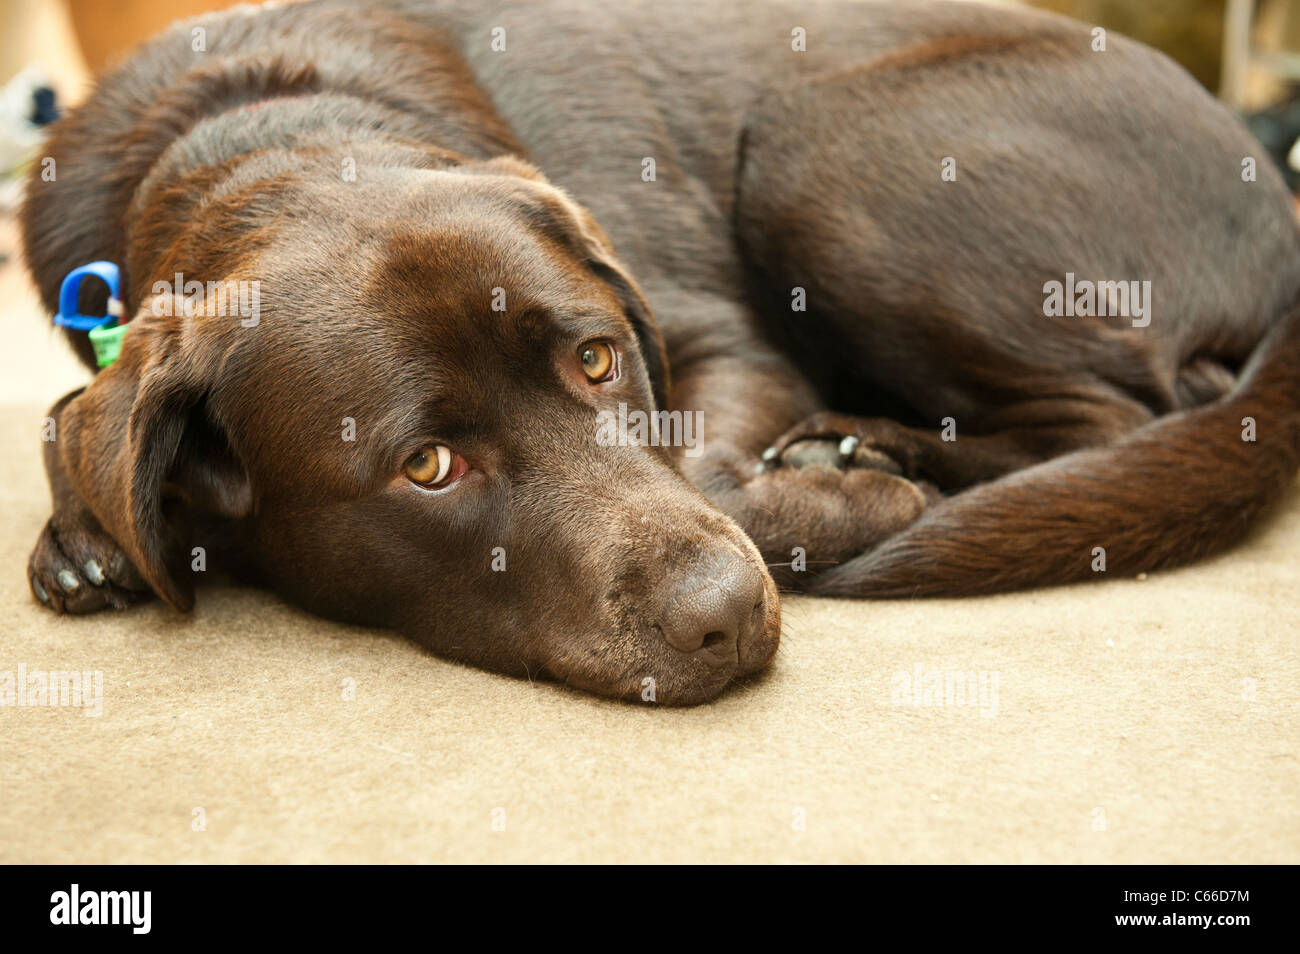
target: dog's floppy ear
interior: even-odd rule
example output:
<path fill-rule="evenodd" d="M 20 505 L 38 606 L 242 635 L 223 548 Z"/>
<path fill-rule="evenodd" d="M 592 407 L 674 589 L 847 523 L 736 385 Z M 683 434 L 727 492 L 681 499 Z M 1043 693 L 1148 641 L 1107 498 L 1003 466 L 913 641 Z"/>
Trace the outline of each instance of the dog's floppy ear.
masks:
<path fill-rule="evenodd" d="M 251 494 L 246 473 L 205 411 L 205 398 L 211 386 L 215 365 L 212 344 L 196 325 L 204 319 L 184 314 L 184 300 L 153 298 L 140 309 L 124 339 L 120 358 L 101 372 L 85 390 L 65 406 L 59 421 L 58 450 L 61 464 L 77 492 L 156 593 L 180 611 L 191 609 L 194 597 L 189 574 L 176 571 L 187 562 L 191 546 L 184 529 L 168 516 L 175 502 L 193 503 L 222 516 L 236 519 L 251 511 Z"/>

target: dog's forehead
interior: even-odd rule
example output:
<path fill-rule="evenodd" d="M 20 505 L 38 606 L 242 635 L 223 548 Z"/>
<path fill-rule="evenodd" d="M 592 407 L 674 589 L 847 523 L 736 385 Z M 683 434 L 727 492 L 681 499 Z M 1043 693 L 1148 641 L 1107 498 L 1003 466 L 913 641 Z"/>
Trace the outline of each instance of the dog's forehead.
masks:
<path fill-rule="evenodd" d="M 591 330 L 622 314 L 616 293 L 592 271 L 583 254 L 553 230 L 538 224 L 538 216 L 488 196 L 487 200 L 421 210 L 379 233 L 367 249 L 364 281 L 359 290 L 364 315 L 400 339 L 435 343 L 444 353 L 479 350 L 486 345 L 501 349 L 542 346 L 548 337 Z"/>
<path fill-rule="evenodd" d="M 243 367 L 256 418 L 286 413 L 307 425 L 303 433 L 326 433 L 344 418 L 387 422 L 377 432 L 401 430 L 400 418 L 432 405 L 455 416 L 473 417 L 475 399 L 498 401 L 506 391 L 549 379 L 554 373 L 542 356 L 559 344 L 629 332 L 615 291 L 593 273 L 577 251 L 499 203 L 472 202 L 448 207 L 420 207 L 396 220 L 378 224 L 370 233 L 307 248 L 300 241 L 290 255 L 278 256 L 263 310 L 262 345 L 247 352 Z"/>
<path fill-rule="evenodd" d="M 411 224 L 384 237 L 371 264 L 368 297 L 394 307 L 398 312 L 421 312 L 435 307 L 474 317 L 494 316 L 498 323 L 522 316 L 530 310 L 562 310 L 588 298 L 598 284 L 577 257 L 549 238 L 508 218 L 446 216 L 426 224 Z"/>
<path fill-rule="evenodd" d="M 479 341 L 496 337 L 532 336 L 551 322 L 622 314 L 616 293 L 593 272 L 562 221 L 566 213 L 544 187 L 500 181 L 493 177 L 424 172 L 412 182 L 409 178 L 394 179 L 390 189 L 373 188 L 345 202 L 330 202 L 340 216 L 311 216 L 283 233 L 274 254 L 261 257 L 268 278 L 264 298 L 268 311 L 291 318 L 286 331 L 314 339 L 321 320 L 357 330 L 367 342 L 377 334 L 444 336 Z"/>

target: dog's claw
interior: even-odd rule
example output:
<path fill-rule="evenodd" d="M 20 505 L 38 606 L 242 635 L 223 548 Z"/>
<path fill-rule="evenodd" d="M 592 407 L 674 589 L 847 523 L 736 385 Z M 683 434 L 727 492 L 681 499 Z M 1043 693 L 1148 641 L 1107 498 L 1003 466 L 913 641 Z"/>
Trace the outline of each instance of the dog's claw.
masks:
<path fill-rule="evenodd" d="M 103 571 L 98 562 L 94 559 L 90 559 L 83 565 L 83 573 L 92 585 L 97 586 L 103 585 L 105 578 Z"/>
<path fill-rule="evenodd" d="M 778 454 L 777 460 L 784 466 L 803 467 L 817 465 L 830 466 L 846 472 L 852 470 L 876 470 L 897 476 L 905 476 L 904 466 L 885 447 L 891 445 L 891 432 L 885 422 L 859 419 L 822 411 L 785 433 L 773 445 Z"/>
<path fill-rule="evenodd" d="M 147 584 L 139 576 L 116 544 L 91 518 L 81 519 L 71 515 L 55 516 L 46 524 L 29 559 L 28 572 L 32 594 L 42 605 L 58 613 L 83 614 L 106 608 L 123 608 L 148 595 Z"/>
<path fill-rule="evenodd" d="M 754 474 L 760 475 L 779 466 L 780 462 L 776 446 L 770 446 L 761 453 L 759 461 L 755 468 Z"/>

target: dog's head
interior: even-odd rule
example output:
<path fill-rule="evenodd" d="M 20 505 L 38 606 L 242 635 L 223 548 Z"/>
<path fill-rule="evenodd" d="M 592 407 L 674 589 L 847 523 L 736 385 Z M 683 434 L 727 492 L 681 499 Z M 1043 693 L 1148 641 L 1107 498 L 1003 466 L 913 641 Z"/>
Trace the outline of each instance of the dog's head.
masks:
<path fill-rule="evenodd" d="M 277 591 L 322 615 L 398 628 L 448 657 L 516 675 L 548 675 L 601 694 L 682 704 L 712 699 L 733 677 L 761 668 L 776 650 L 780 618 L 776 591 L 752 542 L 678 473 L 674 456 L 698 449 L 702 423 L 692 415 L 659 416 L 670 390 L 664 348 L 646 302 L 587 213 L 521 161 L 447 162 L 440 169 L 374 168 L 361 181 L 305 182 L 290 176 L 277 186 L 273 224 L 243 233 L 236 224 L 252 217 L 236 189 L 208 207 L 203 223 L 144 270 L 132 264 L 138 308 L 120 358 L 65 410 L 61 452 L 79 490 L 158 593 L 180 609 L 192 604 L 191 552 L 219 533 Z"/>

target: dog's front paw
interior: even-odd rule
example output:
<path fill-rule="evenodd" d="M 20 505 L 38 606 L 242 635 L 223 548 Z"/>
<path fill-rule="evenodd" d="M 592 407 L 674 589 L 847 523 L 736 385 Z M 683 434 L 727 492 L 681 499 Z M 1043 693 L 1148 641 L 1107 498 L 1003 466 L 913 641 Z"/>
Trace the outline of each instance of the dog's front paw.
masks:
<path fill-rule="evenodd" d="M 861 468 L 905 476 L 907 463 L 898 439 L 898 428 L 891 421 L 880 419 L 865 419 L 829 412 L 820 412 L 803 420 L 778 437 L 762 456 L 762 463 L 766 468 L 828 466 L 840 469 Z"/>
<path fill-rule="evenodd" d="M 923 514 L 927 501 L 921 488 L 894 474 L 863 468 L 840 469 L 820 466 L 793 467 L 785 466 L 759 472 L 743 486 L 742 497 L 727 509 L 756 543 L 779 586 L 800 587 L 819 572 L 854 557 L 910 525 Z"/>
<path fill-rule="evenodd" d="M 767 459 L 768 464 L 792 468 L 801 468 L 813 466 L 824 466 L 842 469 L 859 468 L 875 470 L 901 476 L 902 468 L 899 463 L 886 453 L 868 444 L 863 444 L 860 437 L 851 434 L 840 438 L 801 437 L 781 442 L 781 449 L 773 448 Z"/>
<path fill-rule="evenodd" d="M 930 503 L 942 497 L 937 487 L 918 471 L 914 442 L 908 429 L 888 419 L 866 419 L 822 411 L 802 421 L 781 435 L 762 455 L 760 469 L 830 467 L 844 471 L 871 470 L 903 478 L 912 482 Z"/>
<path fill-rule="evenodd" d="M 122 609 L 148 595 L 150 590 L 121 549 L 90 515 L 70 520 L 56 514 L 46 524 L 29 559 L 28 578 L 32 593 L 41 603 L 59 613 L 87 613 L 109 607 Z"/>

